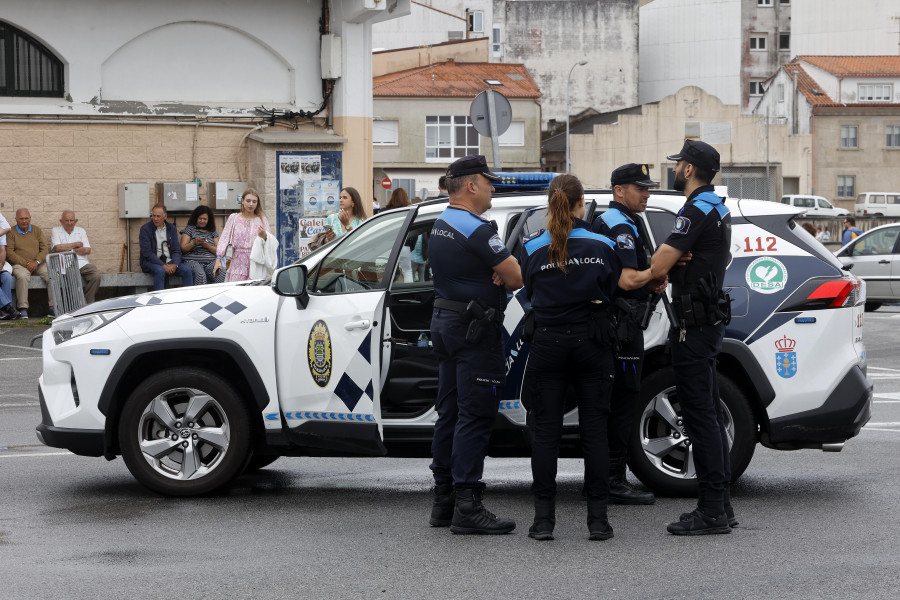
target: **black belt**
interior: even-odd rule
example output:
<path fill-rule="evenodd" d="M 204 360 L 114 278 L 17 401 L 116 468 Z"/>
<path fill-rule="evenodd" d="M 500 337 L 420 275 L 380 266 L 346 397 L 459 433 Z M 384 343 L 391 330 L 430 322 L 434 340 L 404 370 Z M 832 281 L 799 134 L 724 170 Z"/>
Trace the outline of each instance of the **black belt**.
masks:
<path fill-rule="evenodd" d="M 462 302 L 450 300 L 442 298 L 435 298 L 433 303 L 435 308 L 450 310 L 454 312 L 461 313 L 466 311 L 468 304 L 467 302 Z"/>

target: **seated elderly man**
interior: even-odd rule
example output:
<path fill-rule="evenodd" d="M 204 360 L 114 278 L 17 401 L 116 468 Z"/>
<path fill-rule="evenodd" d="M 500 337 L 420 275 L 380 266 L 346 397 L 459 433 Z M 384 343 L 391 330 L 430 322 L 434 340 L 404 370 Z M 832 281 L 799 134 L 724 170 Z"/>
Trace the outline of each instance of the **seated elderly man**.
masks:
<path fill-rule="evenodd" d="M 16 281 L 16 294 L 18 317 L 22 319 L 28 319 L 29 302 L 28 298 L 30 279 L 32 275 L 36 274 L 42 278 L 49 288 L 49 277 L 46 262 L 48 247 L 42 231 L 38 226 L 31 224 L 31 216 L 28 209 L 21 208 L 16 211 L 16 225 L 7 236 L 7 260 L 12 264 L 13 274 Z M 49 310 L 50 316 L 56 316 L 52 304 L 52 296 L 48 295 L 48 299 L 51 304 Z"/>
<path fill-rule="evenodd" d="M 153 290 L 164 290 L 166 276 L 177 273 L 182 277 L 183 286 L 193 286 L 193 273 L 190 267 L 182 263 L 182 253 L 176 227 L 171 223 L 167 222 L 167 214 L 166 207 L 158 202 L 151 211 L 151 220 L 140 228 L 140 265 L 143 271 L 153 275 L 154 282 Z"/>
<path fill-rule="evenodd" d="M 73 251 L 77 256 L 79 270 L 85 281 L 84 295 L 87 305 L 95 302 L 97 292 L 101 282 L 101 275 L 98 268 L 89 262 L 87 257 L 91 252 L 91 247 L 85 230 L 77 225 L 78 220 L 73 211 L 66 210 L 62 213 L 59 226 L 55 226 L 51 233 L 51 251 L 55 253 Z"/>

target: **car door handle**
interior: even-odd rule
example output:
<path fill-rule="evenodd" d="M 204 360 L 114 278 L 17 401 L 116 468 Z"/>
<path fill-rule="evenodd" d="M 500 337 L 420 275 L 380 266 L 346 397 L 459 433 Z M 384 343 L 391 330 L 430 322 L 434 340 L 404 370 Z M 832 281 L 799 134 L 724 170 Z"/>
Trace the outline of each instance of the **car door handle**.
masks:
<path fill-rule="evenodd" d="M 890 261 L 888 260 L 880 260 L 879 259 L 878 264 L 890 264 Z"/>
<path fill-rule="evenodd" d="M 362 329 L 364 330 L 369 328 L 371 324 L 369 320 L 362 320 L 358 321 L 347 322 L 344 326 L 345 330 L 349 331 L 357 329 Z"/>

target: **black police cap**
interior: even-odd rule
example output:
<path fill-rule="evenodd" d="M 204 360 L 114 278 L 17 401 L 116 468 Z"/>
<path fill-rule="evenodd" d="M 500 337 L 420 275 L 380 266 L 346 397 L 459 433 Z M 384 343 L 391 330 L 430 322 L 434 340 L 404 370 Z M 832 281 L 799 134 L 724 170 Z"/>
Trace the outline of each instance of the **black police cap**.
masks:
<path fill-rule="evenodd" d="M 660 184 L 650 179 L 648 165 L 640 164 L 630 163 L 619 167 L 614 170 L 611 176 L 611 185 L 613 186 L 631 183 L 645 187 L 654 187 Z"/>
<path fill-rule="evenodd" d="M 686 140 L 681 150 L 678 154 L 667 156 L 668 160 L 678 161 L 682 160 L 702 169 L 710 171 L 714 173 L 720 171 L 720 154 L 710 145 L 700 141 Z"/>
<path fill-rule="evenodd" d="M 446 177 L 451 178 L 474 174 L 480 174 L 492 181 L 498 181 L 502 178 L 491 171 L 484 156 L 472 154 L 456 160 L 448 168 L 446 172 Z"/>

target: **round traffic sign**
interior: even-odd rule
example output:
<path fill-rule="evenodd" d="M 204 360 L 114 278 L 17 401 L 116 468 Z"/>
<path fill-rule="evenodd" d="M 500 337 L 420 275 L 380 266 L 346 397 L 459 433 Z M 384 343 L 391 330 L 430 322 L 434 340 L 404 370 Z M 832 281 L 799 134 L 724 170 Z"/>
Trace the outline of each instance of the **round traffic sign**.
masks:
<path fill-rule="evenodd" d="M 491 137 L 490 111 L 490 104 L 493 103 L 497 135 L 503 135 L 511 124 L 512 110 L 509 101 L 502 93 L 491 90 L 486 90 L 479 93 L 470 105 L 470 121 L 478 133 L 486 137 Z"/>
<path fill-rule="evenodd" d="M 390 189 L 392 184 L 391 180 L 387 177 L 385 177 L 381 180 L 381 184 L 384 189 Z"/>

